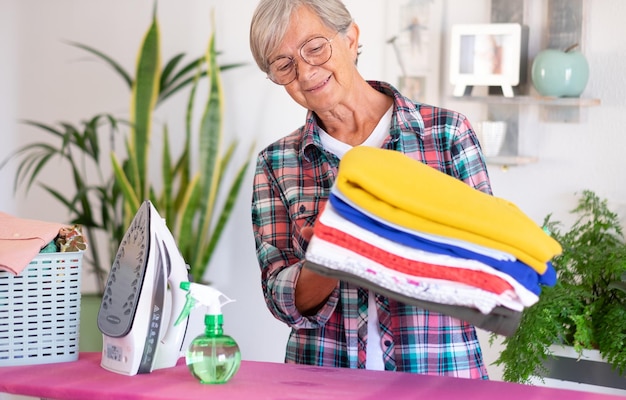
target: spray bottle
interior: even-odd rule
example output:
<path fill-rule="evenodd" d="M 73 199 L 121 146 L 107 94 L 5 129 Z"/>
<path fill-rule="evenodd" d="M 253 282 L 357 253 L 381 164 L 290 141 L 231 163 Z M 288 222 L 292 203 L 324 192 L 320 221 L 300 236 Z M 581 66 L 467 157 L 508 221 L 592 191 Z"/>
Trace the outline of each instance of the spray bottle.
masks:
<path fill-rule="evenodd" d="M 202 305 L 207 307 L 207 312 L 204 319 L 205 325 L 205 333 L 194 338 L 190 344 L 186 354 L 186 363 L 193 375 L 203 384 L 215 384 L 226 383 L 238 371 L 241 361 L 241 356 L 239 347 L 233 338 L 223 334 L 223 316 L 220 307 L 233 301 L 217 290 L 211 287 L 191 282 L 180 282 L 180 288 L 187 291 L 186 303 L 180 315 L 176 321 L 175 326 L 185 319 L 196 305 Z M 225 298 L 225 302 L 221 302 L 221 297 Z"/>

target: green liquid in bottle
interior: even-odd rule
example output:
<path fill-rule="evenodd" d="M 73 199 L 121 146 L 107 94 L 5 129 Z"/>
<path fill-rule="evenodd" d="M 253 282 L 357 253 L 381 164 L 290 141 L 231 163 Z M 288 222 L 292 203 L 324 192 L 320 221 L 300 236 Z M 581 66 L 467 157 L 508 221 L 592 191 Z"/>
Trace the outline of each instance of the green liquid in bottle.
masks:
<path fill-rule="evenodd" d="M 186 354 L 186 362 L 193 375 L 203 384 L 218 384 L 225 383 L 232 378 L 239 368 L 241 361 L 241 355 L 239 347 L 233 338 L 227 335 L 223 335 L 221 315 L 217 316 L 207 315 L 205 319 L 206 328 L 205 335 L 198 336 L 191 343 Z"/>

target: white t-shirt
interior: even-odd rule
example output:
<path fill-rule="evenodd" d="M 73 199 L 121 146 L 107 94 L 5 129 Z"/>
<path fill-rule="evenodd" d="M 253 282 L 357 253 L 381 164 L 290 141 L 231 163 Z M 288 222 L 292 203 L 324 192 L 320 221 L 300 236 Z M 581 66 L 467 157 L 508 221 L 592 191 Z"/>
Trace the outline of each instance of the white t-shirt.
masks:
<path fill-rule="evenodd" d="M 384 370 L 383 352 L 381 342 L 381 337 L 378 328 L 378 318 L 375 299 L 375 293 L 370 290 L 368 297 L 368 332 L 366 369 L 375 370 Z M 383 116 L 370 135 L 361 145 L 380 148 L 388 135 L 390 129 L 393 109 L 393 105 Z M 334 138 L 320 128 L 320 137 L 323 147 L 328 151 L 334 154 L 341 159 L 346 152 L 353 147 Z"/>

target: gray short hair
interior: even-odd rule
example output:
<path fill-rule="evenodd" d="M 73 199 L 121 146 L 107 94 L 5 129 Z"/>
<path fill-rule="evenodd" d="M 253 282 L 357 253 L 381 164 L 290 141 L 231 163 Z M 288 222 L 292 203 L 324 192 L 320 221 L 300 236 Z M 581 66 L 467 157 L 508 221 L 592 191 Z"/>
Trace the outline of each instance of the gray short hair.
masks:
<path fill-rule="evenodd" d="M 259 68 L 266 74 L 269 70 L 269 55 L 277 48 L 284 37 L 292 13 L 301 6 L 309 7 L 313 12 L 319 16 L 324 24 L 335 31 L 345 33 L 353 22 L 352 16 L 341 0 L 261 0 L 257 6 L 252 18 L 250 29 L 250 46 L 252 54 Z"/>

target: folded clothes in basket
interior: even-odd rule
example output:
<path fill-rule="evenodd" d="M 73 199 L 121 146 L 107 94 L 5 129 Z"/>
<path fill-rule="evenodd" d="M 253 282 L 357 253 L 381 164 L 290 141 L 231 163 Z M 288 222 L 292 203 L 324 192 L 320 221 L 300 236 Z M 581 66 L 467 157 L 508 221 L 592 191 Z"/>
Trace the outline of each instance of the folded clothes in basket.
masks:
<path fill-rule="evenodd" d="M 561 252 L 561 246 L 511 203 L 475 190 L 464 183 L 395 151 L 364 147 L 355 147 L 344 155 L 328 202 L 315 223 L 314 233 L 306 252 L 307 266 L 317 272 L 361 285 L 400 301 L 465 320 L 481 328 L 504 335 L 511 335 L 517 329 L 523 309 L 537 302 L 542 286 L 556 284 L 556 275 L 550 260 Z"/>
<path fill-rule="evenodd" d="M 4 270 L 16 275 L 20 274 L 37 255 L 40 251 L 52 242 L 56 242 L 57 251 L 77 251 L 85 249 L 86 244 L 79 226 L 69 226 L 59 223 L 19 218 L 0 211 L 0 270 Z"/>

